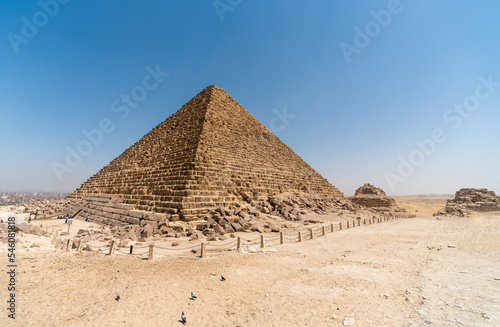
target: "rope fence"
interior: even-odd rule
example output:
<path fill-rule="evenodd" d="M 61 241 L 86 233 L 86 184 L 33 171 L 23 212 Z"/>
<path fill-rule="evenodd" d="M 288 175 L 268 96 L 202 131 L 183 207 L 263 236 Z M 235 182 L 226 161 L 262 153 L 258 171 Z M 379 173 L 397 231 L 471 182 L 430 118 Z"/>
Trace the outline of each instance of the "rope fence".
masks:
<path fill-rule="evenodd" d="M 243 237 L 237 237 L 231 240 L 220 243 L 203 242 L 187 247 L 179 247 L 175 246 L 167 247 L 153 244 L 142 246 L 129 245 L 129 248 L 117 246 L 116 240 L 105 244 L 93 245 L 80 240 L 76 246 L 76 252 L 89 251 L 111 255 L 118 253 L 122 255 L 126 255 L 141 256 L 148 255 L 148 260 L 153 260 L 154 254 L 169 255 L 173 253 L 192 252 L 196 254 L 199 252 L 200 258 L 205 258 L 208 252 L 237 251 L 241 250 L 245 247 L 257 245 L 261 250 L 271 243 L 274 245 L 290 243 L 296 243 L 314 239 L 332 233 L 351 228 L 356 228 L 360 226 L 366 226 L 397 219 L 415 218 L 416 215 L 408 213 L 384 213 L 379 217 L 374 217 L 367 219 L 360 218 L 322 225 L 300 230 L 294 233 L 287 233 L 281 231 L 275 235 L 260 234 L 258 237 L 247 239 Z M 60 237 L 58 230 L 52 229 L 50 233 L 53 237 L 51 243 L 56 249 L 61 249 L 67 251 L 71 251 L 73 247 L 73 239 Z"/>

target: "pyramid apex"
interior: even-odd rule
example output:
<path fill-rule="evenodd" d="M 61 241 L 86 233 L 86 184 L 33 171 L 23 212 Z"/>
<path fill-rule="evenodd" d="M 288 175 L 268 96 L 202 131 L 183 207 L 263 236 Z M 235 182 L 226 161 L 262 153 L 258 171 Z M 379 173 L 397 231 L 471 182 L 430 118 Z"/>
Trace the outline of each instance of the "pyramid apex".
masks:
<path fill-rule="evenodd" d="M 220 88 L 216 85 L 210 85 L 205 88 L 207 90 L 222 90 L 222 88 Z"/>

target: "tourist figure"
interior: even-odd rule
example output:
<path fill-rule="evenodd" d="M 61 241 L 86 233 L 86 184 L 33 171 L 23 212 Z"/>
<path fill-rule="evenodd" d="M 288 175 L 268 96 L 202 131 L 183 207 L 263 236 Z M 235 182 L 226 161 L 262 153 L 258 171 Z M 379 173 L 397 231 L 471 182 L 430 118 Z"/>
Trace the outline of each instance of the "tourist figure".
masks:
<path fill-rule="evenodd" d="M 85 218 L 85 222 L 88 222 L 90 218 L 90 216 L 87 216 L 86 220 Z"/>
<path fill-rule="evenodd" d="M 68 217 L 66 217 L 65 222 L 66 225 L 68 222 Z"/>
<path fill-rule="evenodd" d="M 31 219 L 32 221 L 31 214 L 28 218 L 28 222 L 31 223 Z"/>

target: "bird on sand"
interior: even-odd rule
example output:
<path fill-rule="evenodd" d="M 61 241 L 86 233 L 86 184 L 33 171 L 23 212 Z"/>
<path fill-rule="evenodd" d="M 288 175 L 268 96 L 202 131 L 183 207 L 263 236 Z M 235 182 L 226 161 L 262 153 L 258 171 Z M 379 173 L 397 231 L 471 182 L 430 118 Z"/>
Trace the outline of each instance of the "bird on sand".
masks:
<path fill-rule="evenodd" d="M 226 281 L 226 278 L 225 277 L 221 275 L 221 281 Z"/>
<path fill-rule="evenodd" d="M 192 291 L 191 293 L 191 299 L 196 300 L 197 298 L 197 297 Z"/>
<path fill-rule="evenodd" d="M 182 311 L 181 318 L 183 324 L 185 324 L 187 321 L 185 313 Z"/>
<path fill-rule="evenodd" d="M 118 301 L 120 300 L 120 296 L 121 295 L 117 294 L 115 300 Z"/>

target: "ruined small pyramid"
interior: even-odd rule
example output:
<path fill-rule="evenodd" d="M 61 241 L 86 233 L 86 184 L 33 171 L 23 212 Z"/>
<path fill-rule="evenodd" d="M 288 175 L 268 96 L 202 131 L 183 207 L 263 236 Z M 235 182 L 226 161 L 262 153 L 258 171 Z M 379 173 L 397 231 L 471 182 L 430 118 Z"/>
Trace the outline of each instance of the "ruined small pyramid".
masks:
<path fill-rule="evenodd" d="M 202 91 L 171 116 L 157 126 L 69 195 L 74 200 L 86 200 L 86 206 L 105 201 L 122 204 L 123 209 L 146 211 L 167 214 L 174 219 L 188 220 L 202 218 L 202 215 L 218 206 L 241 201 L 244 193 L 260 196 L 275 195 L 286 192 L 309 192 L 325 198 L 336 198 L 343 197 L 342 193 L 312 168 L 222 89 L 212 85 Z M 124 222 L 119 211 L 108 211 L 113 213 L 112 219 Z"/>
<path fill-rule="evenodd" d="M 396 201 L 392 198 L 386 195 L 386 193 L 380 188 L 374 186 L 368 183 L 366 183 L 357 189 L 354 196 L 350 198 L 352 202 L 378 211 L 394 211 L 398 212 L 405 211 L 404 209 L 398 207 Z"/>

